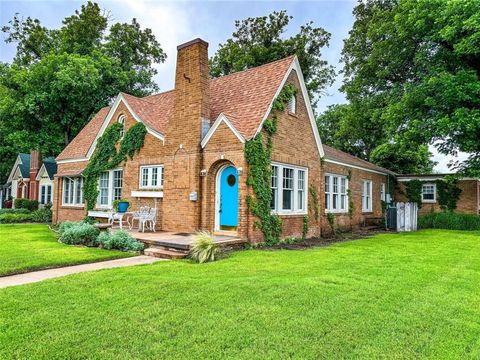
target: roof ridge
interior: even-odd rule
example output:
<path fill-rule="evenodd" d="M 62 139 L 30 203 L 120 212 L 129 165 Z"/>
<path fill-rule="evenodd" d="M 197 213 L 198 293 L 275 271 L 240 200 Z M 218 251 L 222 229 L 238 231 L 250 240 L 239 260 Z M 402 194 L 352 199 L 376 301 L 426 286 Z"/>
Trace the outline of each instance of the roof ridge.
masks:
<path fill-rule="evenodd" d="M 286 61 L 287 59 L 296 57 L 296 54 L 293 54 L 281 59 L 280 59 L 267 63 L 257 66 L 249 68 L 235 72 L 225 75 L 216 78 L 212 78 L 209 80 L 213 81 L 226 78 L 235 75 L 251 71 L 271 65 L 277 63 L 277 62 Z"/>

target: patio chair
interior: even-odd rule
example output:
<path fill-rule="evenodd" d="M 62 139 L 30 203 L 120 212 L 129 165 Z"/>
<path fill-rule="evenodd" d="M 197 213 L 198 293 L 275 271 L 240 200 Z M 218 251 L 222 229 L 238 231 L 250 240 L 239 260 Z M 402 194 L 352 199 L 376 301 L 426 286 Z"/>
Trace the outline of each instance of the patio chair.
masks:
<path fill-rule="evenodd" d="M 139 231 L 141 228 L 142 232 L 145 232 L 145 227 L 146 225 L 148 231 L 149 230 L 155 232 L 156 221 L 157 213 L 157 209 L 155 208 L 149 208 L 148 212 L 142 214 L 139 219 Z"/>
<path fill-rule="evenodd" d="M 140 225 L 140 219 L 142 218 L 149 212 L 150 208 L 151 207 L 146 206 L 142 206 L 144 207 L 140 207 L 138 211 L 131 212 L 127 218 L 127 222 L 129 226 L 129 230 L 133 230 L 132 229 L 134 226 L 134 222 L 135 220 L 139 221 L 139 227 Z"/>

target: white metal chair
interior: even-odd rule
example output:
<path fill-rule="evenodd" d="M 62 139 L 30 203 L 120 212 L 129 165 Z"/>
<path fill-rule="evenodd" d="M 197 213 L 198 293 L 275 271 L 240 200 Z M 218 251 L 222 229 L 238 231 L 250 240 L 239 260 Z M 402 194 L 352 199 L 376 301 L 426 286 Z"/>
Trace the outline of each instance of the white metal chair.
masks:
<path fill-rule="evenodd" d="M 112 211 L 110 214 L 108 221 L 109 225 L 113 226 L 112 227 L 112 229 L 115 222 L 119 223 L 119 227 L 122 231 L 123 227 L 122 225 L 123 221 L 123 217 L 125 216 L 125 213 L 116 213 Z"/>
<path fill-rule="evenodd" d="M 139 223 L 139 230 L 140 228 L 140 223 L 141 219 L 145 217 L 149 212 L 150 211 L 150 207 L 146 206 L 142 206 L 144 207 L 140 207 L 139 211 L 132 212 L 129 218 L 127 218 L 127 222 L 129 226 L 129 228 L 131 231 L 134 225 L 134 221 L 137 220 Z"/>
<path fill-rule="evenodd" d="M 147 226 L 147 230 L 149 230 L 155 232 L 156 221 L 157 213 L 157 209 L 155 208 L 149 208 L 149 212 L 143 213 L 139 220 L 139 231 L 141 228 L 142 232 L 145 232 L 145 226 Z"/>

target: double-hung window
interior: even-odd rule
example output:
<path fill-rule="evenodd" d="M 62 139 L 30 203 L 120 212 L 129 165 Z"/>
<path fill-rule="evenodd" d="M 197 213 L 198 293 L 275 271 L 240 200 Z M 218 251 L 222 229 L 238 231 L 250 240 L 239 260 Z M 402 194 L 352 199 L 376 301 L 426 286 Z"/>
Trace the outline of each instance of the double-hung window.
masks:
<path fill-rule="evenodd" d="M 47 204 L 52 202 L 52 186 L 50 185 L 41 185 L 40 194 L 40 204 L 43 205 Z"/>
<path fill-rule="evenodd" d="M 364 180 L 363 182 L 362 201 L 362 211 L 365 212 L 371 212 L 372 210 L 372 181 L 368 180 Z"/>
<path fill-rule="evenodd" d="M 140 169 L 140 181 L 139 179 L 140 188 L 149 188 L 153 189 L 158 188 L 163 188 L 164 176 L 164 167 L 161 165 L 149 165 L 147 166 L 141 166 Z"/>
<path fill-rule="evenodd" d="M 381 201 L 385 202 L 386 200 L 386 187 L 385 183 L 381 183 L 380 194 Z"/>
<path fill-rule="evenodd" d="M 66 176 L 63 181 L 63 205 L 78 206 L 83 206 L 83 177 L 75 177 L 71 178 Z M 51 198 L 51 188 L 49 185 L 50 189 L 50 200 Z M 42 188 L 42 195 L 43 193 L 43 186 Z M 48 196 L 48 189 L 47 191 L 47 198 Z"/>
<path fill-rule="evenodd" d="M 348 203 L 347 198 L 348 182 L 346 177 L 344 176 L 332 174 L 327 174 L 324 179 L 325 183 L 325 212 L 333 212 L 342 213 L 348 211 L 347 205 Z"/>
<path fill-rule="evenodd" d="M 271 169 L 271 188 L 272 192 L 271 207 L 272 211 L 279 214 L 306 214 L 307 204 L 306 189 L 308 182 L 307 173 L 307 169 L 289 165 L 274 163 Z"/>
<path fill-rule="evenodd" d="M 423 184 L 422 187 L 422 202 L 427 203 L 437 202 L 436 201 L 436 185 L 434 184 Z"/>
<path fill-rule="evenodd" d="M 98 187 L 99 191 L 97 202 L 97 206 L 105 208 L 110 208 L 112 205 L 114 200 L 119 200 L 122 198 L 123 176 L 123 170 L 119 169 L 114 170 L 105 171 L 100 174 Z"/>

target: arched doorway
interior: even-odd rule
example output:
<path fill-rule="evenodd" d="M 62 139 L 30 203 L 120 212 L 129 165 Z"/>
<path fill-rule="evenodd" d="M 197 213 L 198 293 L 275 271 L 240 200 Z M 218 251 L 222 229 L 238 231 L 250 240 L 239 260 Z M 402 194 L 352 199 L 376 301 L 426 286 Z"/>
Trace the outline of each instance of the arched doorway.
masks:
<path fill-rule="evenodd" d="M 237 231 L 238 225 L 238 173 L 236 168 L 231 165 L 227 165 L 219 169 L 217 174 L 216 189 L 216 207 L 215 226 L 215 230 L 226 231 Z"/>

